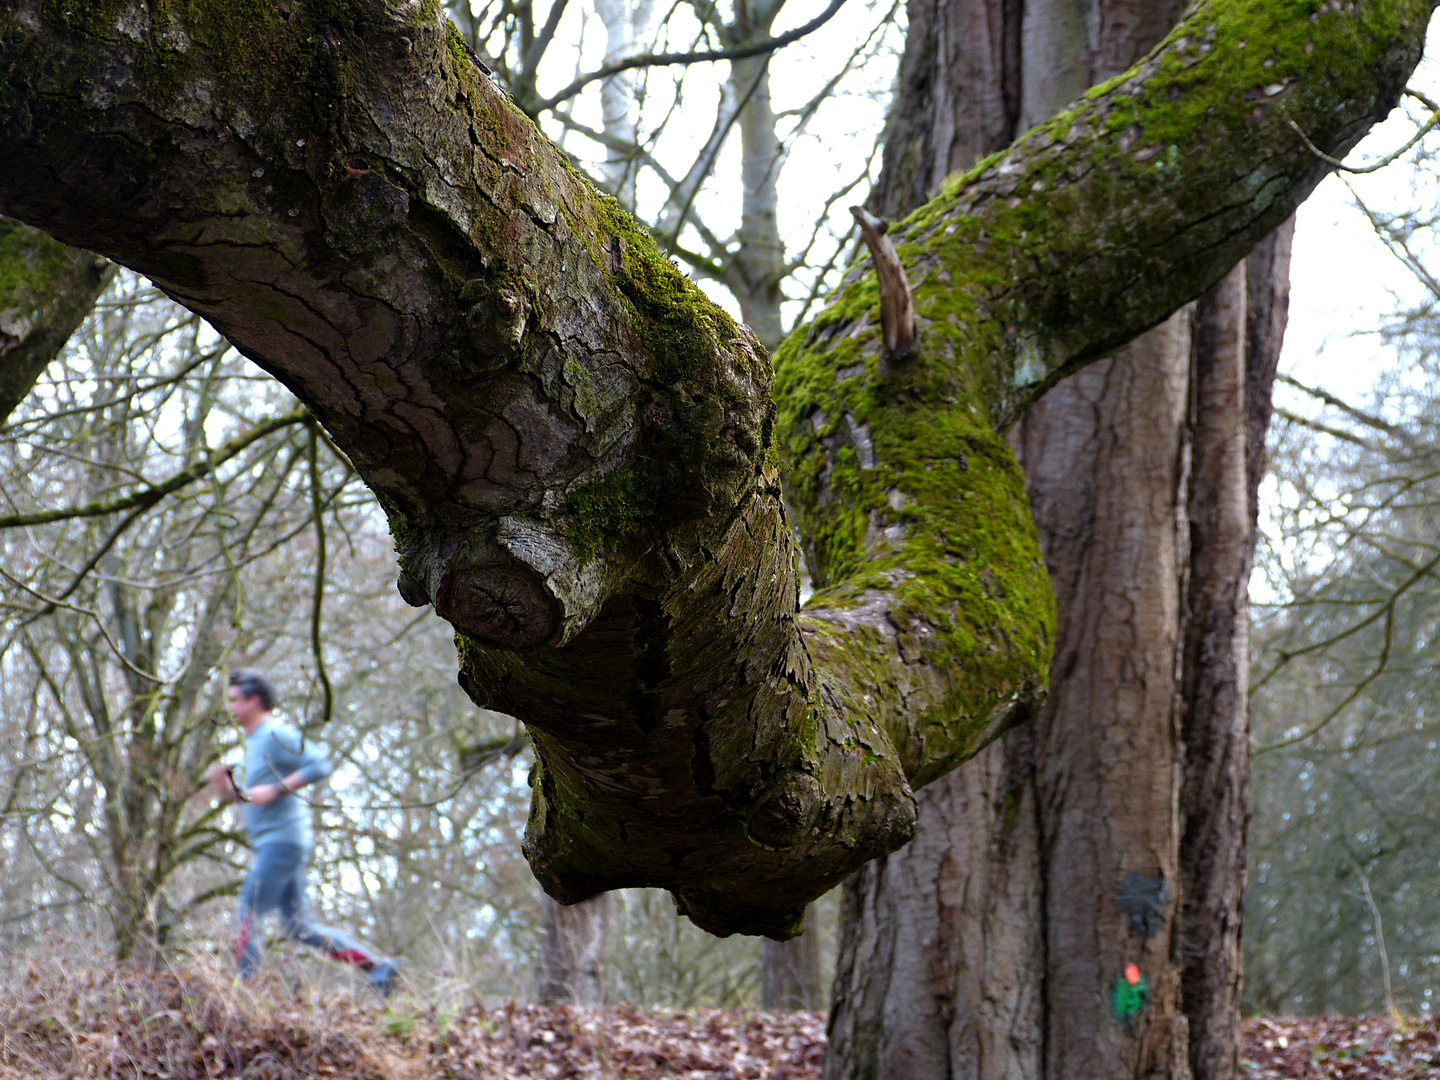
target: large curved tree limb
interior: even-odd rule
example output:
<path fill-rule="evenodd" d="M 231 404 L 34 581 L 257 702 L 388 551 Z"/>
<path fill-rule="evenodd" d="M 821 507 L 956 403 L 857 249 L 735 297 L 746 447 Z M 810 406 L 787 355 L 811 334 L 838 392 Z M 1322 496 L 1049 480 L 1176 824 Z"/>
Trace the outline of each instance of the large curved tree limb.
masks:
<path fill-rule="evenodd" d="M 777 379 L 750 334 L 701 297 L 615 204 L 592 191 L 476 68 L 430 4 L 376 0 L 200 0 L 184 6 L 120 0 L 9 0 L 0 21 L 0 211 L 143 271 L 293 389 L 316 413 L 380 498 L 392 522 L 407 600 L 431 604 L 458 629 L 463 682 L 475 700 L 523 718 L 539 755 L 527 853 L 546 890 L 565 902 L 624 885 L 663 885 L 707 929 L 789 934 L 803 905 L 866 859 L 903 843 L 914 823 L 910 788 L 937 777 L 1029 710 L 1042 694 L 1054 613 L 1018 471 L 998 431 L 1055 379 L 1127 341 L 1216 280 L 1306 195 L 1326 169 L 1287 126 L 1293 119 L 1325 153 L 1342 154 L 1395 100 L 1419 55 L 1432 0 L 1209 0 L 1143 65 L 965 177 L 893 233 L 913 287 L 920 334 L 906 361 L 882 364 L 874 276 L 858 267 L 831 308 L 780 350 Z M 792 538 L 780 496 L 780 445 L 790 462 L 790 489 L 822 591 L 798 614 Z"/>
<path fill-rule="evenodd" d="M 29 393 L 41 373 L 88 314 L 115 271 L 113 265 L 92 253 L 64 246 L 42 232 L 14 220 L 0 219 L 0 425 Z"/>

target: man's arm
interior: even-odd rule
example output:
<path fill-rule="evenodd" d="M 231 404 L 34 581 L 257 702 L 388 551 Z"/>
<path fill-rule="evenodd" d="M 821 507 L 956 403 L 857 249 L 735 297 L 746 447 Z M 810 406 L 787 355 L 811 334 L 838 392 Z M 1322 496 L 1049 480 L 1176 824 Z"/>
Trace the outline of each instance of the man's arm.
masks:
<path fill-rule="evenodd" d="M 292 773 L 276 784 L 259 785 L 250 789 L 248 793 L 250 799 L 254 804 L 263 806 L 285 795 L 294 793 L 312 781 L 304 769 Z"/>
<path fill-rule="evenodd" d="M 333 766 L 325 752 L 317 742 L 300 738 L 297 733 L 297 745 L 292 746 L 286 741 L 277 741 L 277 746 L 285 766 L 293 770 L 278 783 L 259 785 L 251 788 L 248 793 L 252 802 L 263 806 L 285 795 L 292 794 L 304 786 L 326 778 L 333 772 Z M 271 766 L 274 773 L 280 773 L 282 761 L 272 761 Z"/>

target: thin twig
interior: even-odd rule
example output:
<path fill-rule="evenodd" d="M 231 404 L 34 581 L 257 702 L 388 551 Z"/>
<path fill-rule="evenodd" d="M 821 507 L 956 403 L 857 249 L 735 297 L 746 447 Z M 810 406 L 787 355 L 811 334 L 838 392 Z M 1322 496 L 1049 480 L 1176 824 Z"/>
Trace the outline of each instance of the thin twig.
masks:
<path fill-rule="evenodd" d="M 322 642 L 322 619 L 327 553 L 326 534 L 323 517 L 324 504 L 322 499 L 318 460 L 318 421 L 312 418 L 308 421 L 309 437 L 307 448 L 312 519 L 316 540 L 316 559 L 310 627 L 311 646 L 322 694 L 321 725 L 328 725 L 332 717 L 334 696 L 333 687 L 324 662 Z"/>
<path fill-rule="evenodd" d="M 1432 130 L 1440 125 L 1440 109 L 1419 93 L 1407 89 L 1406 93 L 1427 105 L 1433 114 L 1406 144 L 1394 152 L 1367 166 L 1357 167 L 1348 166 L 1343 161 L 1325 153 L 1316 146 L 1294 120 L 1287 118 L 1286 122 L 1298 135 L 1307 149 L 1315 156 L 1338 170 L 1357 175 L 1374 173 L 1398 160 L 1411 150 Z"/>
<path fill-rule="evenodd" d="M 109 502 L 96 502 L 76 507 L 0 517 L 0 528 L 11 528 L 50 523 L 56 521 L 105 516 L 138 507 L 143 508 L 152 506 L 168 495 L 209 474 L 212 470 L 242 452 L 254 443 L 278 430 L 304 421 L 310 413 L 302 408 L 265 422 L 220 447 L 212 456 L 182 471 L 164 482 Z"/>
<path fill-rule="evenodd" d="M 607 64 L 576 80 L 558 93 L 537 105 L 536 112 L 543 112 L 574 96 L 592 82 L 608 78 L 624 71 L 645 67 L 684 65 L 706 62 L 743 59 L 777 51 L 817 30 L 832 18 L 844 4 L 846 0 L 831 0 L 830 5 L 819 15 L 811 21 L 784 34 L 730 49 L 638 55 Z"/>

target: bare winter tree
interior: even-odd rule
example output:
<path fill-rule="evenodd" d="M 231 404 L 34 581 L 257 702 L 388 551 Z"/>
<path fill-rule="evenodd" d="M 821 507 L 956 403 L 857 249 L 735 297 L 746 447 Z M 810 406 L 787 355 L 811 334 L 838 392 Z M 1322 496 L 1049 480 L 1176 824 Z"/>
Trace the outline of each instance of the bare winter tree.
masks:
<path fill-rule="evenodd" d="M 1429 242 L 1436 224 L 1435 151 L 1417 152 L 1405 187 L 1376 205 L 1360 204 L 1380 238 L 1413 273 L 1413 293 L 1375 329 L 1394 351 L 1367 394 L 1334 392 L 1305 377 L 1282 376 L 1291 409 L 1281 409 L 1271 445 L 1273 491 L 1261 564 L 1270 603 L 1258 607 L 1256 622 L 1256 805 L 1248 917 L 1246 998 L 1250 1008 L 1300 1013 L 1422 1012 L 1437 994 L 1435 835 L 1430 820 L 1435 798 L 1436 621 L 1437 448 L 1431 423 L 1437 409 L 1437 302 L 1440 284 Z"/>
<path fill-rule="evenodd" d="M 0 572 L 8 583 L 0 613 L 0 841 L 8 869 L 0 889 L 0 931 L 11 949 L 33 948 L 43 927 L 80 936 L 127 958 L 192 947 L 228 949 L 228 903 L 240 878 L 238 825 L 199 793 L 204 766 L 232 752 L 238 736 L 222 709 L 226 666 L 260 666 L 282 687 L 282 710 L 326 741 L 341 767 L 341 787 L 311 795 L 319 818 L 315 898 L 418 965 L 426 992 L 461 997 L 478 985 L 522 995 L 530 989 L 538 889 L 516 855 L 528 789 L 509 764 L 526 745 L 509 718 L 481 712 L 454 686 L 451 634 L 431 613 L 410 613 L 389 583 L 394 551 L 382 515 L 291 396 L 214 337 L 198 319 L 131 275 L 110 291 L 16 411 L 0 439 L 0 489 L 10 512 L 0 516 Z"/>
<path fill-rule="evenodd" d="M 693 290 L 613 201 L 597 196 L 483 77 L 435 11 L 352 0 L 269 9 L 201 8 L 173 25 L 124 0 L 84 9 L 12 3 L 0 23 L 0 210 L 147 273 L 297 391 L 375 491 L 392 522 L 407 598 L 432 605 L 460 631 L 462 678 L 473 697 L 526 721 L 538 756 L 527 855 L 548 892 L 567 902 L 630 883 L 667 886 L 691 918 L 716 931 L 791 933 L 806 902 L 913 831 L 913 790 L 938 778 L 1039 704 L 1053 635 L 1053 604 L 1018 468 L 1001 434 L 1055 381 L 1130 340 L 1218 281 L 1289 214 L 1329 167 L 1293 130 L 1327 155 L 1343 152 L 1396 101 L 1418 56 L 1431 4 L 1392 0 L 1293 12 L 1245 0 L 1200 3 L 1154 54 L 943 191 L 890 235 L 912 286 L 915 323 L 881 332 L 876 276 L 859 266 L 826 312 L 786 340 L 773 373 L 756 341 Z M 780 501 L 780 459 L 819 591 L 799 615 L 790 528 Z"/>
<path fill-rule="evenodd" d="M 200 320 L 132 279 L 114 293 L 41 386 L 38 407 L 18 410 L 0 446 L 6 467 L 0 481 L 13 512 L 1 517 L 7 599 L 0 611 L 0 662 L 7 681 L 30 688 L 34 700 L 7 733 L 4 813 L 0 829 L 26 839 L 27 856 L 45 869 L 41 892 L 59 888 L 70 901 L 98 904 L 109 913 L 115 949 L 120 958 L 150 955 L 189 912 L 235 887 L 234 873 L 182 883 L 183 874 L 202 861 L 224 865 L 234 834 L 213 808 L 193 802 L 201 771 L 217 751 L 220 685 L 213 677 L 233 646 L 246 566 L 311 523 L 312 505 L 303 483 L 303 410 L 273 410 L 276 387 L 245 396 L 241 360 L 224 344 L 207 341 Z"/>

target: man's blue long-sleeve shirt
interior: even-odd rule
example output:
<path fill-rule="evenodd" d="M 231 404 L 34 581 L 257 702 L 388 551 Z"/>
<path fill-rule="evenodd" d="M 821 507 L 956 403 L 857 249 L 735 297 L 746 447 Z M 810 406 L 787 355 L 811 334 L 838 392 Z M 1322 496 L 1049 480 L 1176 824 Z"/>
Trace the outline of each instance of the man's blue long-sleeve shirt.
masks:
<path fill-rule="evenodd" d="M 308 785 L 329 776 L 334 770 L 322 748 L 314 740 L 306 739 L 295 729 L 271 717 L 263 722 L 246 736 L 245 787 L 251 788 L 264 784 L 279 784 L 286 778 L 299 772 Z M 242 803 L 242 817 L 253 848 L 276 843 L 297 844 L 307 849 L 313 846 L 310 806 L 292 794 L 284 794 L 264 806 Z"/>

